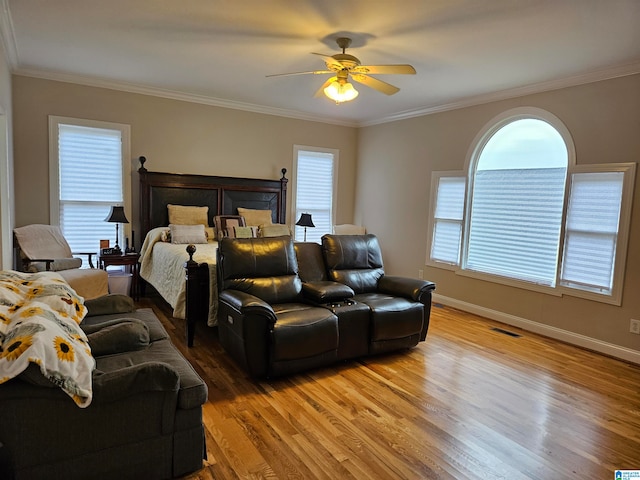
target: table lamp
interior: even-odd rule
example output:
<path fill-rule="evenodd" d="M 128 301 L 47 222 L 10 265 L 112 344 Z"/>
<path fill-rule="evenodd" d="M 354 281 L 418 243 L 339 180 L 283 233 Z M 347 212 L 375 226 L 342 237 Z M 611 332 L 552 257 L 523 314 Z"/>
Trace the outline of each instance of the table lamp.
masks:
<path fill-rule="evenodd" d="M 314 223 L 313 225 L 311 214 L 306 213 L 302 213 L 299 220 L 296 223 L 296 225 L 304 227 L 304 242 L 306 242 L 306 239 L 307 227 L 315 227 Z"/>
<path fill-rule="evenodd" d="M 105 220 L 105 222 L 116 223 L 116 236 L 115 245 L 114 249 L 115 253 L 122 253 L 119 244 L 118 246 L 119 236 L 119 223 L 130 223 L 126 217 L 123 206 L 112 206 L 109 214 Z"/>

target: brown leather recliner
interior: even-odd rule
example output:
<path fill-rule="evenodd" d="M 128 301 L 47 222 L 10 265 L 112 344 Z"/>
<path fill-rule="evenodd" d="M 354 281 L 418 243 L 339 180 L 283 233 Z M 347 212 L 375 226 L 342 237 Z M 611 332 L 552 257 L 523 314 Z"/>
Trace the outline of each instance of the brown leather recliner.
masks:
<path fill-rule="evenodd" d="M 403 277 L 385 275 L 380 246 L 376 235 L 326 235 L 322 237 L 322 248 L 329 279 L 350 286 L 355 293 L 352 300 L 369 306 L 371 314 L 370 354 L 412 347 L 425 340 L 429 324 L 432 292 L 435 288 L 435 283 Z"/>
<path fill-rule="evenodd" d="M 220 288 L 218 317 L 220 342 L 230 356 L 254 377 L 265 377 L 287 374 L 371 354 L 412 347 L 425 338 L 428 326 L 433 283 L 414 279 L 384 276 L 378 240 L 372 235 L 358 236 L 325 236 L 322 247 L 314 243 L 293 243 L 290 236 L 282 237 L 237 239 L 224 238 L 219 243 L 217 268 Z"/>
<path fill-rule="evenodd" d="M 298 265 L 291 238 L 287 237 L 236 239 L 224 238 L 219 242 L 217 266 L 219 278 L 222 283 L 219 295 L 219 339 L 226 351 L 252 376 L 259 377 L 282 375 L 332 363 L 337 360 L 338 340 L 338 318 L 329 309 L 318 307 L 304 301 L 301 281 L 298 275 Z"/>

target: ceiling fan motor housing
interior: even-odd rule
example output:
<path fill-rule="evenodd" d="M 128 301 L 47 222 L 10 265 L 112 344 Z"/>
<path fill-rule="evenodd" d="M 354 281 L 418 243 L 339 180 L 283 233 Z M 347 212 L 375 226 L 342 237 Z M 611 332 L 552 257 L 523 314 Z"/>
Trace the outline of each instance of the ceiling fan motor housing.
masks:
<path fill-rule="evenodd" d="M 352 55 L 343 53 L 341 54 L 336 54 L 331 57 L 341 63 L 345 69 L 349 70 L 360 65 L 361 63 L 359 59 Z M 327 67 L 333 70 L 336 69 L 335 65 L 327 63 Z"/>

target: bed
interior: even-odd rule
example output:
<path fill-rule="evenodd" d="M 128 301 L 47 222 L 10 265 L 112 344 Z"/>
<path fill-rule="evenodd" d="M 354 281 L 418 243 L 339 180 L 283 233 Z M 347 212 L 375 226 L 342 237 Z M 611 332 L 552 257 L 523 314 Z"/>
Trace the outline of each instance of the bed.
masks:
<path fill-rule="evenodd" d="M 185 319 L 188 347 L 193 345 L 196 323 L 206 320 L 208 325 L 215 326 L 217 319 L 217 293 L 215 263 L 217 244 L 216 239 L 199 244 L 187 251 L 188 245 L 162 242 L 162 233 L 169 224 L 168 205 L 208 207 L 208 224 L 212 228 L 214 215 L 238 215 L 238 207 L 259 210 L 270 210 L 273 223 L 286 224 L 286 193 L 288 180 L 283 167 L 281 179 L 256 179 L 159 172 L 148 171 L 145 167 L 146 157 L 140 157 L 139 180 L 140 208 L 140 220 L 143 242 L 140 272 L 140 277 L 154 287 L 173 309 L 173 317 Z"/>

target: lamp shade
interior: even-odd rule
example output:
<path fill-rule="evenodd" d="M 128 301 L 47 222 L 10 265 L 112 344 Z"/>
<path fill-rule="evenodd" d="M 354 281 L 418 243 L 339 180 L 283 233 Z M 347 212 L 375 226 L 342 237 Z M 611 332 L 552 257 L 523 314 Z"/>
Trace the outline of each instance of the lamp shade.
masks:
<path fill-rule="evenodd" d="M 304 227 L 315 227 L 315 226 L 312 221 L 312 217 L 311 214 L 306 213 L 302 213 L 299 220 L 296 223 L 296 225 Z"/>
<path fill-rule="evenodd" d="M 112 206 L 109 214 L 105 220 L 106 222 L 115 223 L 130 223 L 126 217 L 123 206 Z"/>
<path fill-rule="evenodd" d="M 358 96 L 358 92 L 353 86 L 353 85 L 345 81 L 341 82 L 336 80 L 324 89 L 324 92 L 327 97 L 335 101 L 336 103 L 340 103 L 350 101 L 354 99 Z"/>

